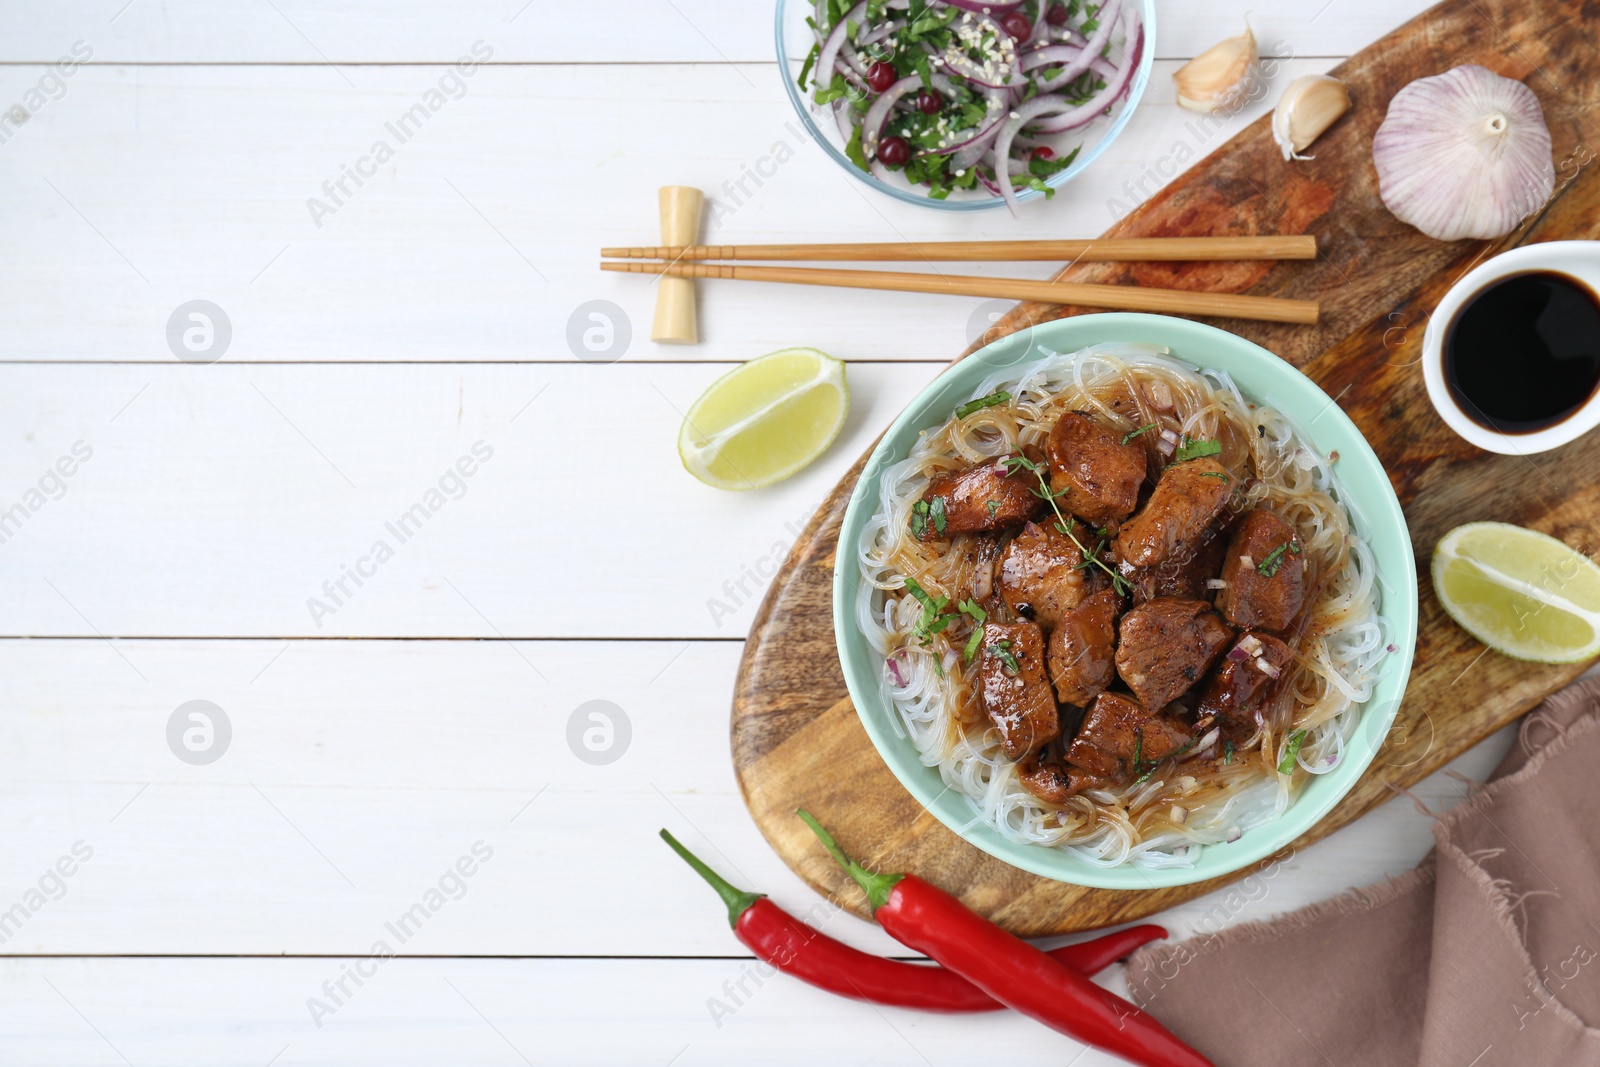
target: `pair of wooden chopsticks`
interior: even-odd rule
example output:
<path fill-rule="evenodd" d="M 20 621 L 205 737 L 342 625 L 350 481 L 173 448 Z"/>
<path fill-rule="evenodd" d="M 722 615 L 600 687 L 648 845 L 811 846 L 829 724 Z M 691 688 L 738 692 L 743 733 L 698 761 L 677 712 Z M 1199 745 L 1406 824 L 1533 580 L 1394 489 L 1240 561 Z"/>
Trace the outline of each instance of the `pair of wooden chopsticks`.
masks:
<path fill-rule="evenodd" d="M 861 261 L 1166 261 L 1305 260 L 1317 257 L 1315 236 L 1124 238 L 1089 240 L 703 246 L 604 248 L 601 256 L 624 260 L 656 260 L 661 262 L 601 262 L 602 270 L 693 278 L 714 278 L 1027 300 L 1103 308 L 1311 324 L 1318 320 L 1319 305 L 1313 301 L 1139 287 L 920 273 L 728 265 L 705 260 Z"/>

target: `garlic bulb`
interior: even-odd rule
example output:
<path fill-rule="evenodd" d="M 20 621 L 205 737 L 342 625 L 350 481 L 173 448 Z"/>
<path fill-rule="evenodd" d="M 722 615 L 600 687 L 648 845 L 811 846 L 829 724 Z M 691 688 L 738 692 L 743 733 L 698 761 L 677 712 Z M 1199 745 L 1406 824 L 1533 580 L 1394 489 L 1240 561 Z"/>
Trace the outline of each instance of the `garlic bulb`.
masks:
<path fill-rule="evenodd" d="M 1473 64 L 1410 83 L 1396 94 L 1374 139 L 1373 152 L 1381 200 L 1396 217 L 1439 241 L 1466 238 L 1491 239 L 1506 235 L 1547 201 L 1554 188 L 1555 175 L 1550 134 L 1537 97 L 1524 85 Z"/>
<path fill-rule="evenodd" d="M 1314 157 L 1299 154 L 1350 108 L 1351 101 L 1348 89 L 1342 81 L 1327 75 L 1306 75 L 1295 80 L 1286 88 L 1273 114 L 1272 128 L 1274 137 L 1282 150 L 1284 159 L 1308 160 Z"/>
<path fill-rule="evenodd" d="M 1230 107 L 1241 99 L 1251 79 L 1259 73 L 1258 45 L 1248 25 L 1243 35 L 1225 40 L 1209 48 L 1179 68 L 1173 75 L 1179 105 L 1192 111 L 1211 112 Z"/>

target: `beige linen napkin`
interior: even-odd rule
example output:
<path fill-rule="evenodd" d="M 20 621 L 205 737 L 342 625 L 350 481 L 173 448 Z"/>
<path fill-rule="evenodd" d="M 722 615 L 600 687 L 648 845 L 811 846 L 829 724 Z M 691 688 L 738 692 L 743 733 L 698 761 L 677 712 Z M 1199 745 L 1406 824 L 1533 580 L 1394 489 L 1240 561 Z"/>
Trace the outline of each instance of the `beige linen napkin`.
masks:
<path fill-rule="evenodd" d="M 1133 999 L 1222 1067 L 1290 1064 L 1371 1067 L 1469 1067 L 1600 1064 L 1600 876 L 1600 678 L 1591 678 L 1558 692 L 1523 719 L 1517 742 L 1487 784 L 1436 822 L 1436 849 L 1414 872 L 1272 920 L 1229 927 L 1217 935 L 1147 947 L 1132 957 L 1126 974 Z"/>

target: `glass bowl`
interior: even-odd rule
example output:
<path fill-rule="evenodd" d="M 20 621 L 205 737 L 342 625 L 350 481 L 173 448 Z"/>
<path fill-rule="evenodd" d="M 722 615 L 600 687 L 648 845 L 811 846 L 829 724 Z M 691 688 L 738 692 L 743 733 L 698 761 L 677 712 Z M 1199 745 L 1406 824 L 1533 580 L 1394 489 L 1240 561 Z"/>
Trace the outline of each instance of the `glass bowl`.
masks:
<path fill-rule="evenodd" d="M 797 75 L 815 40 L 805 18 L 814 16 L 815 4 L 806 0 L 776 0 L 775 34 L 779 72 L 796 114 L 811 138 L 851 177 L 895 199 L 912 204 L 954 211 L 975 211 L 1004 205 L 1004 199 L 981 188 L 974 191 L 954 190 L 947 199 L 937 201 L 893 171 L 893 183 L 858 168 L 845 153 L 838 124 L 826 110 L 816 108 L 797 86 Z M 1060 188 L 1093 163 L 1118 136 L 1134 112 L 1147 85 L 1153 64 L 1155 31 L 1154 0 L 1124 0 L 1139 8 L 1143 20 L 1145 44 L 1128 92 L 1112 106 L 1109 113 L 1083 129 L 1064 136 L 1067 148 L 1075 144 L 1081 147 L 1072 164 L 1042 181 L 1051 189 Z M 1019 203 L 1043 198 L 1045 193 L 1025 187 L 1015 193 Z"/>

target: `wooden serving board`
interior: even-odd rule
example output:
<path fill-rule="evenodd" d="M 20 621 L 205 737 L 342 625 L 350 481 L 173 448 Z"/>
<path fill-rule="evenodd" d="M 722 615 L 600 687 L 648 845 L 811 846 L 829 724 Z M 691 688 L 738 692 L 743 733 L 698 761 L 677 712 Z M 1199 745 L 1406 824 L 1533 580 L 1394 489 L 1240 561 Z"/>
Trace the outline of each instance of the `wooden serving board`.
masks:
<path fill-rule="evenodd" d="M 1065 269 L 1062 279 L 1320 299 L 1323 317 L 1316 327 L 1218 321 L 1299 366 L 1343 406 L 1382 459 L 1406 512 L 1422 582 L 1420 631 L 1409 689 L 1385 748 L 1350 794 L 1292 849 L 1328 835 L 1438 768 L 1579 674 L 1584 665 L 1544 666 L 1514 661 L 1486 651 L 1445 616 L 1426 578 L 1433 544 L 1450 527 L 1470 520 L 1505 520 L 1548 532 L 1591 555 L 1600 547 L 1600 452 L 1595 435 L 1532 458 L 1486 455 L 1452 433 L 1435 414 L 1426 397 L 1419 361 L 1427 315 L 1453 281 L 1487 256 L 1521 243 L 1600 236 L 1600 179 L 1593 164 L 1600 139 L 1600 52 L 1582 0 L 1447 0 L 1359 53 L 1333 72 L 1349 85 L 1355 106 L 1314 145 L 1315 161 L 1284 162 L 1263 117 L 1109 230 L 1107 236 L 1312 233 L 1320 239 L 1320 258 L 1300 263 L 1092 264 Z M 836 543 L 846 503 L 863 463 L 859 461 L 819 509 L 773 584 L 752 628 L 737 681 L 731 723 L 733 763 L 748 806 L 773 848 L 814 888 L 862 915 L 865 901 L 792 813 L 802 805 L 835 830 L 846 850 L 882 869 L 916 871 L 1021 935 L 1050 935 L 1130 921 L 1214 889 L 1228 878 L 1168 890 L 1108 891 L 1061 884 L 1024 873 L 968 845 L 923 810 L 884 766 L 857 719 L 837 664 L 830 605 Z M 1469 62 L 1526 83 L 1541 100 L 1553 137 L 1558 183 L 1553 199 L 1514 234 L 1497 242 L 1437 242 L 1393 218 L 1379 202 L 1369 148 L 1391 97 L 1409 82 Z M 1023 303 L 998 324 L 986 340 L 1077 310 Z"/>

